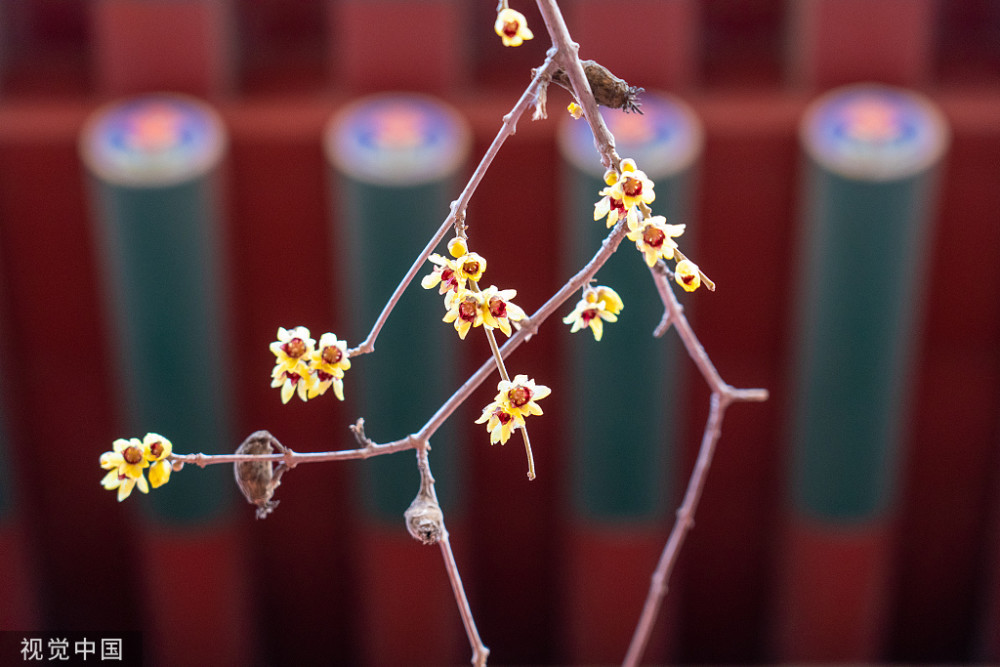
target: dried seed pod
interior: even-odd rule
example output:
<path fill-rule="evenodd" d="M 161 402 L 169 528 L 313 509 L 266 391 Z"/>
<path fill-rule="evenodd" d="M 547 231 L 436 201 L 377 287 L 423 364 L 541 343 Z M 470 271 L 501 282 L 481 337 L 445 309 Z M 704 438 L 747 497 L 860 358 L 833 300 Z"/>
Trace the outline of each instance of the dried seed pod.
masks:
<path fill-rule="evenodd" d="M 280 484 L 280 478 L 286 468 L 284 463 L 279 463 L 276 468 L 271 460 L 264 461 L 242 461 L 234 464 L 234 476 L 237 484 L 247 501 L 257 506 L 256 519 L 263 519 L 277 506 L 279 501 L 272 501 L 274 491 Z M 263 455 L 272 454 L 276 450 L 284 453 L 287 449 L 266 430 L 260 430 L 249 435 L 236 450 L 236 454 L 245 455 Z"/>
<path fill-rule="evenodd" d="M 415 498 L 404 514 L 407 530 L 413 538 L 426 545 L 437 543 L 444 534 L 443 514 L 436 500 L 421 491 Z"/>
<path fill-rule="evenodd" d="M 622 79 L 616 76 L 603 66 L 592 60 L 586 60 L 581 63 L 595 99 L 598 104 L 611 108 L 621 109 L 626 112 L 642 113 L 637 96 L 645 90 L 641 87 L 631 86 Z M 572 92 L 572 86 L 565 71 L 561 69 L 553 73 L 551 77 L 553 81 Z"/>

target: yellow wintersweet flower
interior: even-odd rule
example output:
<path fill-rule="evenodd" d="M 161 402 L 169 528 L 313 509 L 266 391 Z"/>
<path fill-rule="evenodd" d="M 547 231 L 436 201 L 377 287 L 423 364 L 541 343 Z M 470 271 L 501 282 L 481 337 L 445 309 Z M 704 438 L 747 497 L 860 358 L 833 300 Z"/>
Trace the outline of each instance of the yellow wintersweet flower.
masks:
<path fill-rule="evenodd" d="M 478 281 L 482 276 L 486 268 L 486 259 L 476 253 L 472 252 L 463 255 L 455 260 L 456 272 L 457 280 L 459 288 L 465 288 L 468 281 Z"/>
<path fill-rule="evenodd" d="M 351 363 L 347 353 L 347 346 L 346 341 L 338 340 L 336 335 L 332 333 L 324 333 L 320 339 L 311 361 L 311 366 L 317 380 L 308 390 L 308 398 L 324 394 L 332 386 L 335 394 L 339 400 L 344 400 L 342 379 L 345 371 L 351 367 Z"/>
<path fill-rule="evenodd" d="M 603 321 L 616 322 L 618 313 L 623 309 L 623 303 L 619 295 L 610 287 L 600 286 L 595 288 L 589 286 L 584 289 L 583 296 L 571 313 L 562 320 L 567 324 L 572 324 L 571 334 L 585 327 L 590 327 L 596 341 L 600 341 L 603 335 Z"/>
<path fill-rule="evenodd" d="M 518 306 L 511 301 L 516 295 L 516 290 L 511 289 L 499 290 L 494 284 L 481 292 L 482 302 L 482 315 L 484 324 L 492 328 L 498 328 L 509 337 L 512 333 L 511 322 L 526 319 L 526 313 Z"/>
<path fill-rule="evenodd" d="M 583 115 L 583 110 L 581 106 L 574 101 L 567 106 L 567 110 L 571 116 L 575 119 L 580 119 Z"/>
<path fill-rule="evenodd" d="M 448 310 L 443 319 L 444 322 L 450 323 L 454 322 L 454 326 L 461 339 L 465 338 L 470 328 L 483 325 L 483 299 L 481 294 L 467 289 L 461 289 L 456 292 L 449 293 L 445 299 L 445 305 Z"/>
<path fill-rule="evenodd" d="M 498 442 L 503 445 L 508 441 L 517 424 L 511 414 L 505 410 L 499 401 L 494 401 L 484 408 L 481 417 L 474 423 L 487 423 L 486 427 L 490 435 L 490 441 L 491 445 Z"/>
<path fill-rule="evenodd" d="M 613 184 L 609 183 L 611 187 L 610 195 L 614 198 L 619 199 L 626 210 L 641 204 L 649 205 L 655 200 L 654 184 L 643 171 L 637 169 L 635 161 L 630 158 L 621 161 L 620 167 L 621 171 L 620 175 Z"/>
<path fill-rule="evenodd" d="M 615 315 L 621 312 L 624 306 L 623 301 L 616 291 L 609 287 L 605 286 L 598 286 L 592 289 L 595 291 L 598 302 L 602 303 L 607 311 Z"/>
<path fill-rule="evenodd" d="M 101 481 L 102 486 L 108 490 L 118 489 L 118 500 L 122 501 L 129 496 L 133 488 L 137 486 L 141 492 L 148 493 L 148 485 L 142 470 L 150 465 L 145 455 L 143 442 L 136 438 L 115 440 L 113 444 L 113 451 L 103 453 L 100 458 L 100 464 L 102 468 L 109 471 Z"/>
<path fill-rule="evenodd" d="M 280 365 L 276 365 L 272 372 L 272 380 L 271 387 L 281 387 L 281 400 L 286 404 L 296 392 L 302 401 L 308 400 L 310 391 L 318 380 L 315 375 L 307 367 L 303 373 L 283 370 Z"/>
<path fill-rule="evenodd" d="M 424 276 L 421 281 L 421 286 L 426 289 L 432 289 L 436 286 L 439 286 L 439 293 L 444 294 L 450 291 L 454 291 L 458 289 L 457 275 L 457 265 L 455 261 L 446 258 L 436 253 L 429 255 L 428 260 L 436 265 L 431 274 Z"/>
<path fill-rule="evenodd" d="M 660 257 L 668 260 L 673 258 L 677 243 L 672 239 L 684 233 L 685 225 L 677 225 L 667 224 L 664 216 L 652 216 L 639 223 L 630 221 L 627 237 L 635 243 L 638 250 L 642 252 L 648 266 L 652 267 Z"/>
<path fill-rule="evenodd" d="M 546 397 L 552 392 L 549 387 L 542 385 L 536 385 L 533 379 L 528 379 L 526 374 L 518 374 L 510 381 L 501 380 L 498 384 L 498 393 L 495 398 L 500 408 L 510 415 L 518 425 L 524 425 L 526 415 L 543 415 L 542 409 L 535 402 Z"/>
<path fill-rule="evenodd" d="M 277 334 L 278 340 L 270 344 L 270 349 L 276 358 L 276 363 L 272 371 L 272 387 L 281 387 L 282 402 L 287 403 L 296 391 L 303 401 L 307 400 L 307 390 L 313 386 L 315 379 L 309 364 L 315 350 L 315 341 L 306 327 L 299 326 L 290 330 L 280 327 Z"/>
<path fill-rule="evenodd" d="M 495 24 L 495 31 L 501 38 L 504 46 L 519 46 L 525 41 L 533 38 L 533 32 L 527 27 L 527 23 L 523 14 L 512 9 L 505 8 L 499 11 Z"/>
<path fill-rule="evenodd" d="M 693 262 L 687 259 L 678 262 L 675 268 L 674 275 L 676 282 L 685 290 L 689 292 L 695 291 L 701 284 L 701 273 L 699 267 Z"/>
<path fill-rule="evenodd" d="M 283 371 L 301 374 L 308 372 L 308 361 L 314 350 L 315 341 L 310 335 L 308 328 L 301 326 L 289 330 L 279 326 L 277 334 L 278 340 L 271 343 L 268 347 L 276 357 L 275 373 Z"/>
<path fill-rule="evenodd" d="M 143 440 L 145 458 L 151 463 L 149 471 L 149 481 L 153 488 L 157 488 L 168 482 L 172 468 L 169 458 L 172 453 L 172 445 L 169 440 L 155 433 L 148 433 Z"/>
<path fill-rule="evenodd" d="M 606 217 L 606 224 L 608 228 L 613 227 L 618 221 L 626 216 L 626 209 L 621 199 L 612 197 L 611 193 L 612 189 L 610 186 L 601 190 L 599 194 L 603 196 L 595 205 L 594 216 L 595 221 Z"/>

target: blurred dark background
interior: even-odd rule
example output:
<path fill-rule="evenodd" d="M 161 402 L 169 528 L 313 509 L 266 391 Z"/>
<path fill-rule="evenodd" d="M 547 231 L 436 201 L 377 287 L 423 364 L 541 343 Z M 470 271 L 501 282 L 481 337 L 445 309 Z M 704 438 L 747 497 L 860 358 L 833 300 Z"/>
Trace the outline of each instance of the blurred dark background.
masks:
<path fill-rule="evenodd" d="M 519 49 L 504 49 L 493 31 L 493 0 L 4 0 L 0 7 L 0 419 L 0 630 L 142 630 L 150 664 L 200 663 L 203 640 L 216 648 L 215 664 L 465 664 L 469 653 L 436 549 L 410 541 L 401 523 L 369 522 L 356 483 L 364 462 L 305 466 L 288 475 L 277 513 L 260 523 L 242 502 L 201 526 L 149 522 L 139 493 L 121 504 L 99 486 L 98 456 L 126 433 L 113 329 L 102 287 L 92 208 L 76 143 L 85 119 L 100 105 L 137 92 L 172 91 L 197 95 L 220 112 L 231 142 L 220 175 L 228 286 L 228 366 L 205 368 L 231 382 L 236 439 L 263 427 L 300 452 L 353 447 L 347 427 L 361 414 L 349 398 L 283 405 L 267 382 L 276 327 L 306 325 L 314 332 L 346 330 L 349 313 L 334 307 L 336 295 L 349 293 L 330 248 L 339 213 L 321 143 L 324 124 L 357 97 L 386 89 L 429 92 L 460 110 L 474 132 L 469 174 L 551 44 L 535 6 L 519 2 L 536 36 Z M 684 299 L 689 317 L 724 379 L 738 387 L 767 387 L 769 402 L 731 408 L 696 523 L 675 575 L 650 659 L 686 663 L 763 663 L 790 659 L 777 640 L 784 537 L 795 521 L 786 508 L 788 379 L 793 361 L 795 270 L 803 163 L 797 132 L 806 105 L 832 86 L 874 80 L 919 90 L 941 108 L 952 131 L 932 227 L 904 439 L 890 511 L 867 526 L 886 553 L 871 652 L 817 657 L 829 661 L 968 663 L 1000 661 L 1000 476 L 997 469 L 1000 379 L 1000 3 L 995 0 L 802 0 L 564 0 L 561 5 L 582 57 L 597 59 L 631 83 L 674 93 L 691 105 L 706 129 L 691 228 L 699 260 L 721 289 Z M 491 394 L 487 386 L 454 418 L 455 440 L 434 449 L 463 448 L 459 491 L 444 509 L 475 617 L 495 664 L 575 664 L 620 661 L 697 449 L 707 412 L 707 389 L 689 364 L 678 376 L 685 403 L 666 484 L 672 500 L 656 525 L 591 525 L 568 506 L 573 444 L 564 436 L 573 410 L 552 397 L 532 433 L 540 478 L 527 484 L 521 446 L 492 447 L 474 419 Z M 521 121 L 469 207 L 474 240 L 490 260 L 491 281 L 518 288 L 520 302 L 530 313 L 567 279 L 550 260 L 562 241 L 560 188 L 565 172 L 554 136 L 569 96 L 553 88 L 548 122 Z M 580 536 L 604 532 L 627 547 L 590 573 L 610 583 L 607 609 L 574 606 L 567 565 Z M 513 356 L 512 365 L 558 390 L 564 332 L 555 322 Z M 489 352 L 471 338 L 453 351 L 462 369 L 474 369 Z M 602 613 L 621 608 L 635 614 L 606 621 L 606 637 L 580 638 L 579 627 L 602 627 Z M 201 444 L 174 442 L 179 452 L 206 450 Z M 843 581 L 847 594 L 865 579 Z"/>

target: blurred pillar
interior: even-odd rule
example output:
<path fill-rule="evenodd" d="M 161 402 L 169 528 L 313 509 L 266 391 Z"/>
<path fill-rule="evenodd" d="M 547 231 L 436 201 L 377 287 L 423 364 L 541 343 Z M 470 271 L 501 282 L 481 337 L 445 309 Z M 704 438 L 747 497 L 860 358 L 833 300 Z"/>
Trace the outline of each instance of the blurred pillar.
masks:
<path fill-rule="evenodd" d="M 617 322 L 604 324 L 602 340 L 596 341 L 588 328 L 566 337 L 570 397 L 568 436 L 572 446 L 572 530 L 565 557 L 567 572 L 565 604 L 569 658 L 572 662 L 615 662 L 623 657 L 640 614 L 652 573 L 669 531 L 672 478 L 676 459 L 678 344 L 675 335 L 657 339 L 651 335 L 665 311 L 642 255 L 627 238 L 596 276 L 595 284 L 613 288 L 625 302 Z M 686 253 L 692 250 L 690 230 L 696 166 L 702 147 L 702 126 L 688 106 L 673 96 L 650 92 L 641 95 L 642 115 L 615 110 L 601 109 L 622 158 L 631 158 L 655 183 L 654 213 L 665 215 L 669 224 L 689 224 L 688 233 L 678 239 Z M 566 119 L 560 128 L 559 139 L 564 165 L 567 212 L 562 228 L 569 248 L 566 273 L 574 273 L 595 254 L 609 231 L 604 219 L 594 221 L 594 204 L 600 199 L 604 169 L 586 121 Z M 668 631 L 655 635 L 644 658 L 655 663 L 667 660 Z M 668 627 L 661 617 L 660 629 Z"/>
<path fill-rule="evenodd" d="M 780 578 L 777 636 L 778 659 L 794 661 L 870 661 L 878 659 L 886 622 L 890 537 L 910 379 L 910 358 L 920 332 L 915 330 L 924 276 L 925 242 L 934 209 L 938 165 L 948 143 L 948 132 L 942 116 L 928 100 L 904 90 L 879 86 L 853 86 L 833 91 L 812 104 L 801 125 L 801 139 L 807 159 L 802 238 L 798 276 L 797 353 L 791 396 L 791 515 Z"/>
<path fill-rule="evenodd" d="M 404 94 L 384 94 L 361 99 L 340 111 L 329 123 L 324 139 L 327 156 L 333 167 L 331 190 L 333 258 L 348 293 L 335 296 L 337 310 L 350 314 L 349 346 L 362 342 L 402 278 L 449 213 L 449 204 L 459 191 L 456 179 L 470 149 L 470 130 L 458 113 L 432 97 Z M 413 451 L 368 459 L 358 466 L 364 517 L 358 556 L 363 606 L 362 652 L 368 664 L 436 664 L 461 659 L 461 627 L 438 549 L 423 547 L 411 538 L 404 527 L 403 514 L 418 491 L 420 479 Z M 368 437 L 384 443 L 417 431 L 458 386 L 456 352 L 462 344 L 451 325 L 443 323 L 443 296 L 419 287 L 419 278 L 432 270 L 428 262 L 398 302 L 377 339 L 374 353 L 355 358 L 345 382 L 345 393 L 355 392 Z M 460 454 L 452 429 L 446 425 L 432 438 L 430 460 L 437 483 L 437 492 L 449 526 L 454 527 L 462 517 L 458 491 Z"/>
<path fill-rule="evenodd" d="M 238 441 L 232 435 L 226 351 L 226 312 L 217 171 L 225 151 L 226 137 L 219 118 L 211 109 L 189 97 L 163 95 L 132 98 L 95 111 L 85 126 L 79 146 L 92 178 L 93 212 L 98 229 L 108 304 L 114 317 L 112 358 L 118 359 L 121 404 L 128 437 L 156 431 L 171 440 L 179 452 L 231 452 Z M 138 500 L 146 509 L 139 528 L 145 537 L 142 565 L 133 575 L 144 584 L 149 624 L 145 642 L 155 664 L 181 664 L 208 661 L 220 664 L 246 664 L 251 646 L 245 596 L 243 563 L 232 520 L 233 483 L 229 466 L 212 466 L 202 470 L 191 467 L 172 476 L 169 483 Z"/>

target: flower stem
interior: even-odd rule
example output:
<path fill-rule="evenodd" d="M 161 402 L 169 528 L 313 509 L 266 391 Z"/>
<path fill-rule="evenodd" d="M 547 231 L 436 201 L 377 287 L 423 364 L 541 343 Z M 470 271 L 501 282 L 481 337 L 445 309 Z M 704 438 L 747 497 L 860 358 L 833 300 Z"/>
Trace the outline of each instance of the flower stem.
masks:
<path fill-rule="evenodd" d="M 493 330 L 487 327 L 483 327 L 502 380 L 510 382 L 510 378 L 505 366 L 504 360 L 496 340 Z M 527 475 L 529 480 L 535 480 L 535 474 L 533 456 L 526 424 L 521 424 L 520 429 L 525 447 L 528 466 L 528 470 Z"/>

